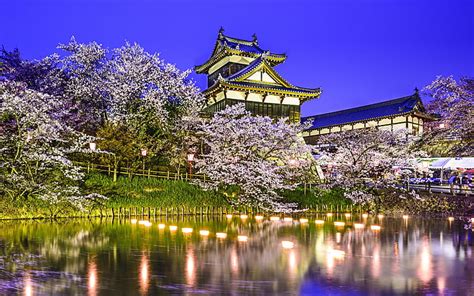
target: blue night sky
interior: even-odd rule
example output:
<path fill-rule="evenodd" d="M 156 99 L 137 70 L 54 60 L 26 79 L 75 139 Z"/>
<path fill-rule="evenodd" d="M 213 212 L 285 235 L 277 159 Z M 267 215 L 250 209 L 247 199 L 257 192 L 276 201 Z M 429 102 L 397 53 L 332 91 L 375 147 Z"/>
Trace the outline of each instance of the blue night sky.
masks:
<path fill-rule="evenodd" d="M 219 1 L 164 1 L 49 0 L 38 0 L 32 1 L 14 0 L 2 2 L 2 28 L 0 32 L 0 44 L 8 49 L 19 48 L 25 58 L 41 58 L 55 51 L 56 44 L 67 42 L 73 34 L 79 42 L 96 41 L 109 48 L 121 46 L 125 40 L 140 43 L 148 52 L 159 52 L 161 57 L 183 69 L 190 68 L 205 61 L 210 55 L 220 26 L 224 27 L 226 35 L 250 39 L 252 34 L 256 32 L 261 47 L 277 53 L 287 53 L 288 60 L 276 68 L 287 80 L 296 85 L 306 87 L 321 87 L 323 91 L 322 98 L 303 104 L 303 115 L 317 114 L 408 95 L 417 87 L 421 88 L 431 82 L 437 75 L 474 76 L 474 0 L 357 0 Z M 205 76 L 192 75 L 200 87 L 205 88 Z"/>

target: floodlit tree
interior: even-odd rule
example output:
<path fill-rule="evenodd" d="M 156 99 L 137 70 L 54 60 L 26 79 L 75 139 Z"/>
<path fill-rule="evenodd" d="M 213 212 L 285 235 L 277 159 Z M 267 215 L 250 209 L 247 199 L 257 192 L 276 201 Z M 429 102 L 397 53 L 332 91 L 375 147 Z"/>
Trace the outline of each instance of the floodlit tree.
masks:
<path fill-rule="evenodd" d="M 295 205 L 282 202 L 280 194 L 281 190 L 291 190 L 297 186 L 301 176 L 308 172 L 313 162 L 309 147 L 305 143 L 299 134 L 304 128 L 297 124 L 288 124 L 286 118 L 275 121 L 269 117 L 253 116 L 246 110 L 244 104 L 237 104 L 215 114 L 211 120 L 203 123 L 202 130 L 207 152 L 197 159 L 196 166 L 200 172 L 207 176 L 207 181 L 197 181 L 203 188 L 221 191 L 227 196 L 230 203 L 236 205 L 253 205 L 269 210 L 283 212 L 293 211 Z"/>
<path fill-rule="evenodd" d="M 439 121 L 432 122 L 429 132 L 425 133 L 424 139 L 423 139 L 425 146 L 431 146 L 443 148 L 442 143 L 448 144 L 442 153 L 448 155 L 459 155 L 472 156 L 474 153 L 474 79 L 465 77 L 457 81 L 451 76 L 447 77 L 438 76 L 432 83 L 425 88 L 426 92 L 432 99 L 426 107 L 429 111 L 440 116 Z"/>
<path fill-rule="evenodd" d="M 385 131 L 372 128 L 363 130 L 353 130 L 330 134 L 320 139 L 320 143 L 329 145 L 323 152 L 325 162 L 321 164 L 326 167 L 327 178 L 328 182 L 326 186 L 345 189 L 345 196 L 355 203 L 362 204 L 373 203 L 377 204 L 381 195 L 388 189 L 393 192 L 407 191 L 400 184 L 404 179 L 400 179 L 406 171 L 402 169 L 411 168 L 419 172 L 425 170 L 414 159 L 424 153 L 411 151 L 410 140 L 404 131 L 397 132 Z"/>
<path fill-rule="evenodd" d="M 175 149 L 177 144 L 182 142 L 184 137 L 188 135 L 188 118 L 197 118 L 204 105 L 204 98 L 192 81 L 188 80 L 189 71 L 182 72 L 173 65 L 166 63 L 156 55 L 151 55 L 137 44 L 127 44 L 122 47 L 114 50 L 112 56 L 107 63 L 107 74 L 106 83 L 109 100 L 108 111 L 108 120 L 114 124 L 125 125 L 135 136 L 137 142 L 148 149 L 150 153 L 157 155 L 161 154 L 172 160 L 183 153 Z"/>
<path fill-rule="evenodd" d="M 0 149 L 1 153 L 0 176 L 2 195 L 14 201 L 21 199 L 39 198 L 45 201 L 51 205 L 51 214 L 55 215 L 63 206 L 68 205 L 78 208 L 83 209 L 97 199 L 103 197 L 96 194 L 83 195 L 80 191 L 78 185 L 83 176 L 78 167 L 73 164 L 67 156 L 72 153 L 84 151 L 85 146 L 92 138 L 76 131 L 64 124 L 60 119 L 64 111 L 62 101 L 56 97 L 25 88 L 23 84 L 8 82 L 0 82 Z"/>

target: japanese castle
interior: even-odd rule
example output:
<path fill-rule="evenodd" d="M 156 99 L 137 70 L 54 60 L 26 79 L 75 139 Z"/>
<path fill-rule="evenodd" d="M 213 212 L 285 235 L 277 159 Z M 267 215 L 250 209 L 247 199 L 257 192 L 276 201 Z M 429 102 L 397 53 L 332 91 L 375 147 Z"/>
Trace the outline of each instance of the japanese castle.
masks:
<path fill-rule="evenodd" d="M 425 111 L 417 90 L 413 95 L 350 109 L 300 118 L 301 105 L 308 100 L 319 98 L 321 93 L 321 88 L 305 88 L 292 85 L 277 72 L 274 67 L 284 62 L 288 56 L 284 54 L 273 53 L 260 47 L 255 33 L 251 41 L 225 36 L 222 27 L 219 32 L 210 58 L 203 64 L 195 67 L 196 73 L 207 74 L 208 88 L 202 92 L 207 100 L 206 112 L 210 114 L 224 109 L 228 106 L 238 103 L 244 103 L 247 110 L 256 115 L 269 116 L 273 118 L 287 117 L 292 122 L 304 122 L 308 120 L 312 120 L 312 126 L 302 133 L 307 143 L 316 143 L 319 136 L 336 132 L 373 127 L 394 131 L 400 129 L 406 129 L 415 136 L 422 135 L 424 122 L 434 120 Z"/>
<path fill-rule="evenodd" d="M 214 48 L 210 57 L 204 64 L 195 67 L 195 72 L 208 75 L 208 88 L 202 92 L 207 99 L 207 112 L 212 113 L 222 110 L 227 106 L 239 103 L 245 103 L 246 109 L 256 115 L 262 115 L 274 118 L 287 117 L 293 122 L 299 122 L 301 106 L 305 101 L 319 97 L 321 92 L 320 88 L 305 88 L 292 85 L 273 68 L 287 59 L 286 55 L 273 53 L 260 47 L 255 34 L 252 40 L 244 40 L 226 36 L 221 27 Z"/>

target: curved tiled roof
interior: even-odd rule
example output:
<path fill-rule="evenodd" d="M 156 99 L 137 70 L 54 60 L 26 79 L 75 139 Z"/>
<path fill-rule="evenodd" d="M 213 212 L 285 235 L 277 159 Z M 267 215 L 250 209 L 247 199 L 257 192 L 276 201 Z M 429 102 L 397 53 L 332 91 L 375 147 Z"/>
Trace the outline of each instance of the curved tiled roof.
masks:
<path fill-rule="evenodd" d="M 419 96 L 416 92 L 414 95 L 404 97 L 372 104 L 349 109 L 317 115 L 304 117 L 300 118 L 302 123 L 309 119 L 313 119 L 313 125 L 308 129 L 316 129 L 344 124 L 370 120 L 380 118 L 406 114 L 409 113 L 414 112 L 417 105 L 422 104 Z"/>
<path fill-rule="evenodd" d="M 260 48 L 256 40 L 250 41 L 226 36 L 220 31 L 212 53 L 210 58 L 204 63 L 195 67 L 196 72 L 201 73 L 205 71 L 224 56 L 233 54 L 252 57 L 256 58 L 263 54 L 267 55 L 273 66 L 283 62 L 286 58 L 286 54 L 281 54 L 271 53 L 270 51 Z"/>

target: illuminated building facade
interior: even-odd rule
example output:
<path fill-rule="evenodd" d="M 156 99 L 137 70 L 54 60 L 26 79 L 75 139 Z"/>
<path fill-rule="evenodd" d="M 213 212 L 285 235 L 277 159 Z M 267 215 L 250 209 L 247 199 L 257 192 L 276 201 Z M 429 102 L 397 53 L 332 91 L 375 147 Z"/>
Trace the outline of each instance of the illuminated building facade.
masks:
<path fill-rule="evenodd" d="M 382 130 L 386 130 L 395 131 L 404 129 L 414 136 L 421 136 L 423 132 L 425 123 L 434 119 L 433 117 L 427 114 L 420 98 L 417 89 L 413 95 L 349 109 L 301 118 L 301 122 L 305 122 L 312 119 L 312 126 L 302 133 L 307 143 L 315 144 L 319 136 L 337 132 L 375 127 Z"/>

